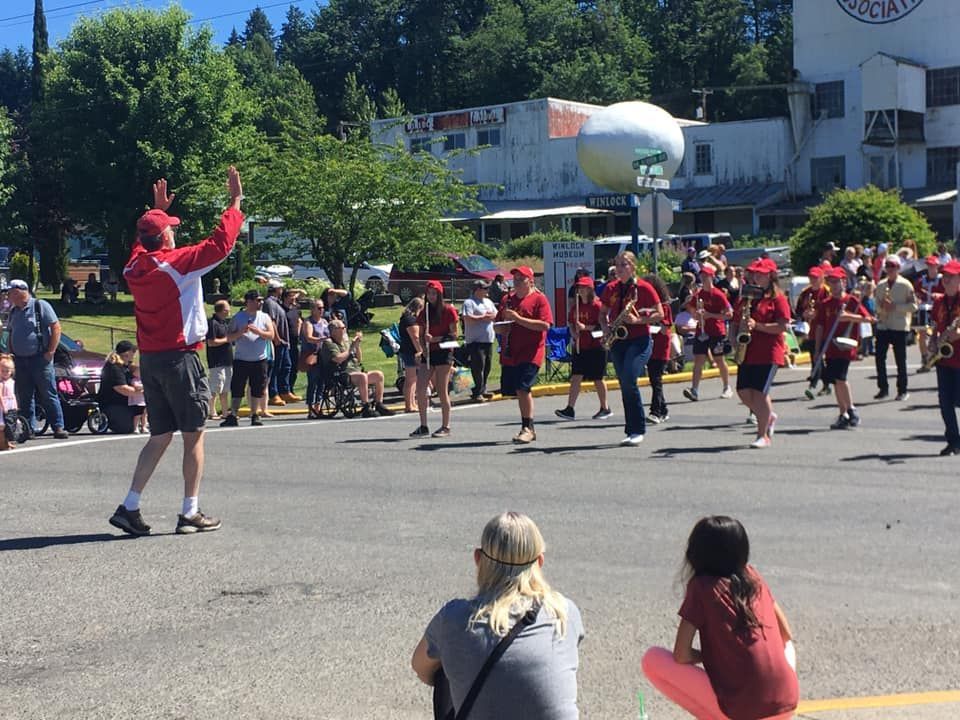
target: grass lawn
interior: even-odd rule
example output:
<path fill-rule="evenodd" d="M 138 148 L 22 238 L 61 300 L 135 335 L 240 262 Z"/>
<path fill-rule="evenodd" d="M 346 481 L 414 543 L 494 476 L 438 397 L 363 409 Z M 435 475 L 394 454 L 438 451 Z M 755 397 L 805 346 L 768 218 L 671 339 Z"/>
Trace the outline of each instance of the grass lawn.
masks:
<path fill-rule="evenodd" d="M 73 339 L 82 341 L 85 347 L 91 351 L 106 354 L 122 339 L 135 340 L 136 326 L 131 295 L 120 294 L 117 301 L 98 306 L 94 306 L 83 303 L 71 305 L 59 303 L 59 296 L 41 292 L 40 296 L 50 301 L 60 318 L 63 331 Z M 373 317 L 371 325 L 362 331 L 364 335 L 362 343 L 363 365 L 367 371 L 380 370 L 384 373 L 388 390 L 392 388 L 397 376 L 397 357 L 387 358 L 379 346 L 381 330 L 389 327 L 399 319 L 403 306 L 397 305 L 392 307 L 372 309 Z M 499 387 L 500 371 L 499 359 L 495 359 L 491 372 L 490 387 Z M 306 375 L 300 372 L 294 392 L 302 396 L 306 387 Z M 208 305 L 205 310 L 208 317 L 212 315 L 213 309 Z M 308 317 L 308 312 L 304 311 L 303 316 Z M 205 360 L 205 353 L 200 354 Z"/>

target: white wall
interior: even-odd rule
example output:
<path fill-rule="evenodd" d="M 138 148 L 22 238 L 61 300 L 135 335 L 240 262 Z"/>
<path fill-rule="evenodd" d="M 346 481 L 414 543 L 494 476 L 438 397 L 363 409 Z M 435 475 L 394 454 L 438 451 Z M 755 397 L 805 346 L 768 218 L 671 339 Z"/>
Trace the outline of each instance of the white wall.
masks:
<path fill-rule="evenodd" d="M 705 187 L 721 184 L 732 184 L 754 182 L 784 182 L 788 162 L 792 153 L 792 143 L 789 122 L 786 118 L 769 119 L 721 123 L 684 127 L 685 151 L 682 173 L 675 176 L 673 183 L 676 188 Z M 709 175 L 699 175 L 695 173 L 696 165 L 695 160 L 696 144 L 712 143 L 713 161 L 713 172 Z"/>

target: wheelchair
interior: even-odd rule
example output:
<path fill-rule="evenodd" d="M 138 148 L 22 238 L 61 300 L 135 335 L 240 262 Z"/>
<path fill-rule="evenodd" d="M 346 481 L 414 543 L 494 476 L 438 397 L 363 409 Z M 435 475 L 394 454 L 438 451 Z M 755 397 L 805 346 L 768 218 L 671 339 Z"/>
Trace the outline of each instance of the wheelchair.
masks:
<path fill-rule="evenodd" d="M 359 389 L 351 382 L 348 371 L 338 366 L 327 372 L 320 394 L 320 399 L 312 416 L 324 419 L 334 418 L 338 412 L 348 419 L 359 415 L 363 410 L 363 404 L 360 398 Z"/>

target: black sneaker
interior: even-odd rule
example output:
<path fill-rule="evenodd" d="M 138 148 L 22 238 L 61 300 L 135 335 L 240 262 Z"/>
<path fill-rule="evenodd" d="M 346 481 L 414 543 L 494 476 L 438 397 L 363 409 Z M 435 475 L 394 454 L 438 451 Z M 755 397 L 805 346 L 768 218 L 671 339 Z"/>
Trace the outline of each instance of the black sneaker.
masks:
<path fill-rule="evenodd" d="M 851 408 L 848 412 L 849 424 L 850 427 L 856 427 L 860 425 L 861 419 L 858 412 L 855 408 Z"/>
<path fill-rule="evenodd" d="M 410 433 L 409 437 L 426 437 L 430 435 L 429 427 L 425 426 L 420 426 L 414 431 Z"/>
<path fill-rule="evenodd" d="M 908 400 L 910 396 L 909 392 L 905 391 L 897 394 L 894 400 L 901 402 Z"/>
<path fill-rule="evenodd" d="M 939 454 L 941 457 L 946 456 L 956 455 L 960 455 L 960 446 L 956 446 L 949 443 L 945 448 L 941 450 Z"/>
<path fill-rule="evenodd" d="M 432 433 L 432 437 L 437 438 L 442 438 L 450 436 L 451 432 L 448 427 L 442 427 Z"/>
<path fill-rule="evenodd" d="M 850 420 L 846 414 L 842 414 L 838 417 L 837 421 L 830 425 L 830 429 L 838 430 L 841 429 L 848 429 L 850 426 Z"/>
<path fill-rule="evenodd" d="M 110 524 L 128 534 L 136 536 L 145 536 L 150 534 L 151 527 L 146 525 L 139 510 L 129 511 L 121 504 L 109 519 Z"/>
<path fill-rule="evenodd" d="M 612 417 L 613 413 L 609 408 L 602 408 L 592 416 L 592 419 L 597 420 L 606 419 Z"/>
<path fill-rule="evenodd" d="M 252 426 L 262 426 L 263 422 L 258 414 L 252 414 L 250 424 Z"/>
<path fill-rule="evenodd" d="M 361 413 L 361 417 L 366 418 L 374 418 L 378 417 L 377 412 L 372 405 L 367 404 L 366 406 L 365 404 Z"/>
<path fill-rule="evenodd" d="M 199 511 L 193 517 L 187 518 L 182 515 L 178 515 L 178 522 L 176 528 L 176 533 L 181 534 L 191 534 L 201 532 L 208 532 L 220 529 L 221 525 L 221 521 L 217 518 L 206 515 Z"/>
<path fill-rule="evenodd" d="M 238 427 L 238 420 L 235 414 L 231 413 L 226 416 L 219 424 L 220 427 Z"/>
<path fill-rule="evenodd" d="M 884 399 L 888 397 L 889 393 L 887 390 L 880 390 L 875 394 L 874 398 L 875 400 L 879 400 Z"/>
<path fill-rule="evenodd" d="M 555 410 L 555 414 L 562 419 L 567 420 L 575 420 L 575 412 L 574 408 L 568 406 L 562 409 Z"/>
<path fill-rule="evenodd" d="M 385 417 L 390 417 L 395 415 L 395 411 L 389 409 L 386 405 L 381 402 L 375 402 L 374 406 L 378 414 Z"/>
<path fill-rule="evenodd" d="M 69 439 L 70 435 L 64 428 L 56 428 L 53 433 L 53 437 L 56 439 Z"/>

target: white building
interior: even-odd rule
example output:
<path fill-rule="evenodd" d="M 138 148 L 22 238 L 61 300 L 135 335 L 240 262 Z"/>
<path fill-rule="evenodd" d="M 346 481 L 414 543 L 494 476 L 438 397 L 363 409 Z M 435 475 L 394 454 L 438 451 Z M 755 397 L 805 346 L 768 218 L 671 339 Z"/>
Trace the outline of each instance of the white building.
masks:
<path fill-rule="evenodd" d="M 960 35 L 960 2 L 956 0 L 803 0 L 794 4 L 794 81 L 787 86 L 788 106 L 784 117 L 725 123 L 708 123 L 680 120 L 686 140 L 685 159 L 668 193 L 678 207 L 672 232 L 786 233 L 804 221 L 805 208 L 818 202 L 821 194 L 837 186 L 857 188 L 870 183 L 885 188 L 900 188 L 905 199 L 926 213 L 941 238 L 949 239 L 957 233 L 957 164 L 960 159 L 960 46 L 953 40 Z M 480 238 L 510 239 L 545 227 L 565 227 L 586 236 L 629 232 L 628 214 L 585 207 L 585 196 L 605 194 L 580 171 L 575 150 L 577 131 L 598 106 L 547 98 L 497 106 L 428 114 L 405 123 L 394 120 L 374 121 L 371 132 L 377 141 L 402 141 L 412 150 L 428 148 L 438 154 L 485 145 L 493 146 L 476 156 L 462 155 L 450 159 L 467 182 L 493 186 L 480 192 L 486 211 L 456 219 L 477 228 Z"/>

